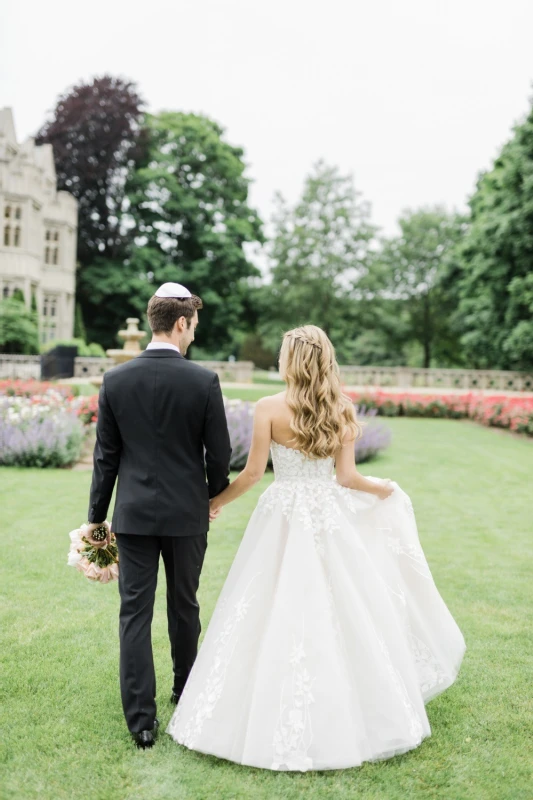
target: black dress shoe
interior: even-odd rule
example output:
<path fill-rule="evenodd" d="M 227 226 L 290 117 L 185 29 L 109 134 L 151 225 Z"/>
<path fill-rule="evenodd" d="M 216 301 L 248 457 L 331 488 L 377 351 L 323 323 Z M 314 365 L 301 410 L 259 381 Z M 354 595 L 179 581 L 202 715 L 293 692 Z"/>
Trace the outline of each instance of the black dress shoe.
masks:
<path fill-rule="evenodd" d="M 175 692 L 173 691 L 171 695 L 170 702 L 175 705 L 177 705 L 180 699 L 182 692 Z"/>
<path fill-rule="evenodd" d="M 154 721 L 154 726 L 152 730 L 146 730 L 136 733 L 132 733 L 132 737 L 136 745 L 140 749 L 148 749 L 154 746 L 159 726 L 159 722 L 156 718 Z"/>

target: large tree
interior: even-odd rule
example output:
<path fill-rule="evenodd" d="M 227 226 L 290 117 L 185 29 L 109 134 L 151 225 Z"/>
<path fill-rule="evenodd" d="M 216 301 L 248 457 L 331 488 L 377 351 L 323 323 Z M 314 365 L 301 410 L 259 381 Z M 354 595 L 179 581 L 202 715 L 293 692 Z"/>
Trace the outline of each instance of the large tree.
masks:
<path fill-rule="evenodd" d="M 369 274 L 369 281 L 379 297 L 386 298 L 387 305 L 394 299 L 397 315 L 405 319 L 402 347 L 407 347 L 410 340 L 419 344 L 421 355 L 421 366 L 458 364 L 460 357 L 458 336 L 450 322 L 450 316 L 455 309 L 456 295 L 452 266 L 457 245 L 465 233 L 466 225 L 464 218 L 438 207 L 406 212 L 399 219 L 400 234 L 383 240 L 374 262 L 374 267 Z"/>
<path fill-rule="evenodd" d="M 503 148 L 492 169 L 480 177 L 476 191 L 471 199 L 471 225 L 461 250 L 460 303 L 458 317 L 463 330 L 462 342 L 468 364 L 480 368 L 521 369 L 525 370 L 533 368 L 533 104 L 526 119 L 514 128 L 514 136 Z"/>
<path fill-rule="evenodd" d="M 58 188 L 70 192 L 77 198 L 79 205 L 77 256 L 79 264 L 76 294 L 81 316 L 90 337 L 108 346 L 113 343 L 118 326 L 135 310 L 129 296 L 129 288 L 132 278 L 127 262 L 129 235 L 123 224 L 123 210 L 127 175 L 142 152 L 145 143 L 142 122 L 142 101 L 133 82 L 107 75 L 87 83 L 80 83 L 61 96 L 51 117 L 42 127 L 36 138 L 37 144 L 48 143 L 53 145 Z"/>
<path fill-rule="evenodd" d="M 342 175 L 336 167 L 318 161 L 305 182 L 301 198 L 292 208 L 278 194 L 273 222 L 273 235 L 271 249 L 271 283 L 264 289 L 261 329 L 270 348 L 276 346 L 283 331 L 298 325 L 312 323 L 320 326 L 334 339 L 341 359 L 347 338 L 356 338 L 358 322 L 355 318 L 354 288 L 359 280 L 366 272 L 368 264 L 369 244 L 376 232 L 370 221 L 370 211 L 368 205 L 360 199 L 351 175 Z"/>
<path fill-rule="evenodd" d="M 261 222 L 257 214 L 248 204 L 249 180 L 246 176 L 242 149 L 227 142 L 222 128 L 215 122 L 203 116 L 174 112 L 165 112 L 146 118 L 148 145 L 143 159 L 130 175 L 127 187 L 129 204 L 127 223 L 135 242 L 128 263 L 132 275 L 145 286 L 138 296 L 143 303 L 158 284 L 168 281 L 181 282 L 205 301 L 195 345 L 196 355 L 206 352 L 227 356 L 234 350 L 237 330 L 246 325 L 250 312 L 248 299 L 250 286 L 260 274 L 247 255 L 246 244 L 263 241 Z"/>
<path fill-rule="evenodd" d="M 61 96 L 51 117 L 42 127 L 36 137 L 36 144 L 50 143 L 53 147 L 58 189 L 69 191 L 79 202 L 78 241 L 78 258 L 82 267 L 93 262 L 95 257 L 113 258 L 123 255 L 123 232 L 120 225 L 126 175 L 142 145 L 142 101 L 133 82 L 107 75 L 87 83 L 80 83 Z"/>

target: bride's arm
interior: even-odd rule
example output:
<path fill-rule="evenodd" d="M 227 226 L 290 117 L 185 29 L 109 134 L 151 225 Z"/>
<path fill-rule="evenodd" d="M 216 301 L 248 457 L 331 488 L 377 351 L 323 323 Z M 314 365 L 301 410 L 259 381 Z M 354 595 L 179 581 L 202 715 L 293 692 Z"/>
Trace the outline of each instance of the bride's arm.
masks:
<path fill-rule="evenodd" d="M 247 491 L 259 481 L 264 474 L 267 465 L 271 440 L 271 422 L 269 397 L 258 400 L 254 412 L 254 420 L 251 446 L 245 468 L 232 483 L 210 502 L 210 514 L 215 517 L 221 508 L 239 497 Z"/>
<path fill-rule="evenodd" d="M 345 438 L 342 446 L 337 452 L 335 458 L 336 478 L 338 483 L 345 487 L 352 489 L 369 493 L 376 495 L 382 499 L 385 499 L 392 494 L 393 490 L 389 483 L 378 483 L 369 480 L 360 474 L 356 468 L 355 459 L 355 441 L 353 438 L 349 439 Z"/>

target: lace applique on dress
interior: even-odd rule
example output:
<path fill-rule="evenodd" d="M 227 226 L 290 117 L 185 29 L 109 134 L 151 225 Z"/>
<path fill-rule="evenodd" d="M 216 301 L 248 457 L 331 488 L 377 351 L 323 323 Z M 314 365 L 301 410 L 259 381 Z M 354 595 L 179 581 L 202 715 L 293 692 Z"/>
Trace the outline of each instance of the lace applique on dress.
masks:
<path fill-rule="evenodd" d="M 397 607 L 403 622 L 411 651 L 413 655 L 420 687 L 423 695 L 427 695 L 437 686 L 445 682 L 447 677 L 440 664 L 427 644 L 413 633 L 409 619 L 405 592 L 399 585 L 395 590 L 387 583 L 387 588 L 391 596 L 397 600 Z"/>
<path fill-rule="evenodd" d="M 215 641 L 215 654 L 212 667 L 203 689 L 198 695 L 193 707 L 193 713 L 186 725 L 180 740 L 187 747 L 194 748 L 196 742 L 201 734 L 205 721 L 211 717 L 223 690 L 227 670 L 231 660 L 237 636 L 237 631 L 239 624 L 245 617 L 255 596 L 248 594 L 253 581 L 261 573 L 257 573 L 249 583 L 240 599 L 236 602 L 227 617 L 221 631 Z M 178 711 L 172 721 L 169 731 L 172 735 L 177 732 L 181 715 Z M 189 680 L 185 692 L 192 682 Z"/>
<path fill-rule="evenodd" d="M 413 545 L 404 545 L 399 538 L 391 536 L 387 536 L 387 545 L 394 554 L 407 557 L 411 561 L 411 565 L 415 571 L 425 578 L 431 579 L 431 574 L 423 552 L 421 548 Z"/>
<path fill-rule="evenodd" d="M 330 535 L 341 528 L 342 518 L 339 501 L 340 497 L 346 501 L 349 510 L 355 510 L 355 506 L 349 490 L 338 484 L 333 473 L 334 463 L 333 458 L 317 459 L 310 459 L 297 450 L 272 442 L 271 448 L 275 474 L 275 480 L 259 499 L 258 508 L 263 512 L 271 512 L 278 508 L 286 519 L 292 519 L 294 514 L 306 530 L 312 533 L 316 549 L 320 556 L 324 554 L 324 535 Z"/>
<path fill-rule="evenodd" d="M 416 740 L 417 744 L 421 742 L 423 731 L 423 726 L 420 718 L 410 701 L 408 693 L 402 678 L 398 671 L 394 666 L 390 657 L 388 648 L 381 636 L 376 635 L 382 652 L 385 657 L 387 670 L 406 710 L 409 719 L 410 731 L 412 737 Z"/>
<path fill-rule="evenodd" d="M 447 677 L 440 664 L 435 657 L 428 646 L 409 629 L 409 638 L 411 649 L 415 658 L 415 662 L 420 685 L 422 693 L 426 695 L 431 692 L 435 687 L 444 683 Z"/>
<path fill-rule="evenodd" d="M 313 680 L 305 665 L 306 654 L 304 647 L 304 638 L 303 633 L 300 641 L 294 643 L 289 658 L 289 663 L 292 667 L 292 673 L 289 686 L 283 685 L 280 700 L 280 711 L 273 739 L 273 755 L 272 770 L 289 770 L 306 771 L 313 768 L 313 761 L 308 755 L 308 751 L 313 739 L 313 735 L 310 711 L 310 706 L 315 702 L 312 692 Z"/>

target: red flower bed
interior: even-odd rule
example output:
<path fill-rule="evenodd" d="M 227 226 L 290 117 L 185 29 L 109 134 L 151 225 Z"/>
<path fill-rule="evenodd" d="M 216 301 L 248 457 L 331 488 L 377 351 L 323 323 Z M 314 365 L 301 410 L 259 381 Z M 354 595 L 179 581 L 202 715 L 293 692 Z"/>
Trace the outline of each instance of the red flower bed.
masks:
<path fill-rule="evenodd" d="M 80 398 L 76 410 L 78 415 L 83 423 L 86 425 L 97 421 L 98 407 L 98 395 L 94 395 L 92 396 Z"/>
<path fill-rule="evenodd" d="M 21 397 L 30 399 L 32 406 L 41 404 L 59 406 L 76 413 L 85 426 L 97 421 L 98 395 L 83 397 L 75 396 L 71 387 L 54 383 L 34 380 L 2 380 L 0 384 L 0 396 Z"/>
<path fill-rule="evenodd" d="M 533 437 L 533 396 L 518 396 L 484 395 L 477 393 L 451 394 L 441 393 L 437 394 L 397 393 L 378 390 L 369 392 L 347 392 L 358 406 L 377 409 L 378 414 L 386 416 L 405 416 L 461 419 L 468 418 L 489 426 L 504 428 Z"/>
<path fill-rule="evenodd" d="M 19 379 L 15 380 L 9 379 L 7 380 L 0 380 L 0 395 L 30 397 L 41 396 L 48 392 L 53 391 L 69 399 L 73 397 L 73 393 L 71 387 L 50 382 L 39 381 L 34 379 L 24 380 Z"/>

